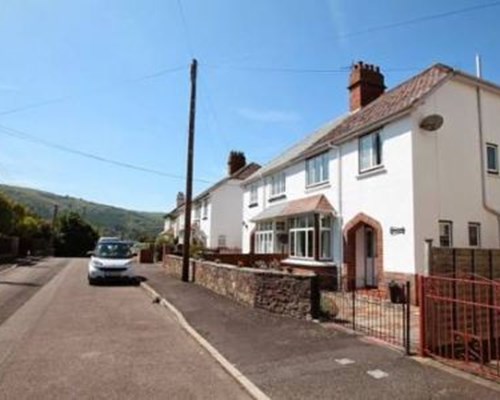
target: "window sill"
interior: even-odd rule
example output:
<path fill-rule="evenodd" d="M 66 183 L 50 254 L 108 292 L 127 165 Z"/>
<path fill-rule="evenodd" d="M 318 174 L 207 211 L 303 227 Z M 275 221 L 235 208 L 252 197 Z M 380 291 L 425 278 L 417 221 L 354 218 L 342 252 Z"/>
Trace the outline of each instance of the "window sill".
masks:
<path fill-rule="evenodd" d="M 286 199 L 286 194 L 279 194 L 281 195 L 277 195 L 273 197 L 270 197 L 268 200 L 269 204 L 270 203 L 281 200 Z"/>
<path fill-rule="evenodd" d="M 378 175 L 387 173 L 387 171 L 383 165 L 381 165 L 376 167 L 360 172 L 356 177 L 358 180 L 367 178 Z"/>
<path fill-rule="evenodd" d="M 203 217 L 202 220 L 207 220 L 209 218 L 207 217 Z"/>
<path fill-rule="evenodd" d="M 325 181 L 325 182 L 316 183 L 314 184 L 306 185 L 305 192 L 308 193 L 323 189 L 326 189 L 331 187 L 331 183 L 329 181 Z"/>
<path fill-rule="evenodd" d="M 250 203 L 248 206 L 248 208 L 253 208 L 258 206 L 258 203 L 254 202 L 256 203 Z"/>
<path fill-rule="evenodd" d="M 319 261 L 312 259 L 300 258 L 290 257 L 281 261 L 283 264 L 290 265 L 314 267 L 326 267 L 330 266 L 332 267 L 336 265 L 334 262 L 326 260 L 324 261 Z"/>
<path fill-rule="evenodd" d="M 498 171 L 487 171 L 488 176 L 496 178 L 500 178 L 499 173 Z"/>

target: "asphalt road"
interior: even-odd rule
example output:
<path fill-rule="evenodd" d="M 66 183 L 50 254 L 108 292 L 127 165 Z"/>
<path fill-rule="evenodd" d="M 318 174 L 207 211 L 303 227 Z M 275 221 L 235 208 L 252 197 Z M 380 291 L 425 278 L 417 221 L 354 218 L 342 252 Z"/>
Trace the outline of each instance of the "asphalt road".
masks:
<path fill-rule="evenodd" d="M 114 399 L 243 399 L 250 398 L 237 383 L 182 330 L 172 315 L 163 308 L 153 303 L 139 286 L 87 286 L 85 259 L 65 260 L 50 259 L 39 266 L 24 270 L 16 269 L 0 276 L 0 305 L 7 299 L 17 297 L 6 289 L 16 288 L 30 292 L 31 297 L 17 303 L 8 307 L 10 316 L 0 324 L 0 399 L 67 399 L 71 398 Z M 47 270 L 56 275 L 48 282 Z M 33 294 L 29 288 L 38 290 Z"/>
<path fill-rule="evenodd" d="M 18 265 L 15 269 L 11 269 L 12 265 L 8 265 L 8 268 L 0 269 L 0 325 L 14 313 L 60 271 L 68 264 L 70 260 L 61 258 L 57 259 L 51 258 L 47 258 L 37 262 L 32 260 L 27 259 L 18 261 Z"/>

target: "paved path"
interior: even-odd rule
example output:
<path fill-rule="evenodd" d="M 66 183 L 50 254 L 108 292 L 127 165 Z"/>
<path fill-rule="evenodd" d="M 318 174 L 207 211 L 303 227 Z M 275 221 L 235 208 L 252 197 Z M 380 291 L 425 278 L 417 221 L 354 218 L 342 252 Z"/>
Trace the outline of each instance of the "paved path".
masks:
<path fill-rule="evenodd" d="M 173 316 L 163 308 L 153 303 L 139 286 L 101 286 L 91 287 L 87 285 L 85 259 L 76 259 L 71 262 L 0 326 L 0 399 L 224 399 L 249 399 L 247 393 L 181 329 Z"/>
<path fill-rule="evenodd" d="M 273 315 L 261 310 L 252 309 L 235 303 L 194 284 L 181 282 L 166 275 L 160 266 L 154 265 L 140 266 L 139 273 L 147 278 L 147 282 L 184 314 L 189 323 L 255 384 L 273 399 L 409 399 L 500 399 L 500 393 L 443 371 L 422 364 L 395 351 L 363 342 L 352 336 L 308 322 Z"/>

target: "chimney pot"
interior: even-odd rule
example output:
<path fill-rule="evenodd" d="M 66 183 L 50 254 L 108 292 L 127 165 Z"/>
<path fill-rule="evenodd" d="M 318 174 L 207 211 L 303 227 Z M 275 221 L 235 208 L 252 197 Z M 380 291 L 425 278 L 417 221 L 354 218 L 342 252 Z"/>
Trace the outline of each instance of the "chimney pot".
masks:
<path fill-rule="evenodd" d="M 178 207 L 185 203 L 185 197 L 183 192 L 178 192 L 176 199 L 176 206 Z"/>
<path fill-rule="evenodd" d="M 383 94 L 385 89 L 384 78 L 378 66 L 371 64 L 367 64 L 360 61 L 352 67 L 349 80 L 350 104 L 350 110 L 351 112 L 359 109 L 365 106 Z"/>
<path fill-rule="evenodd" d="M 231 151 L 229 155 L 228 162 L 228 172 L 229 176 L 231 176 L 246 165 L 246 158 L 243 152 L 237 151 Z"/>

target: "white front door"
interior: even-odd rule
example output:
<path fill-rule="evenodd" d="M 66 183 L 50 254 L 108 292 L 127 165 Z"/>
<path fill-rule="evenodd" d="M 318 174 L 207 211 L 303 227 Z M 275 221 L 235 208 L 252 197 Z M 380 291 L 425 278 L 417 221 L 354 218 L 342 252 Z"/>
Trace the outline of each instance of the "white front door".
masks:
<path fill-rule="evenodd" d="M 364 225 L 357 229 L 355 236 L 356 249 L 356 287 L 359 288 L 376 286 L 375 261 L 375 234 L 374 229 L 366 225 Z"/>

